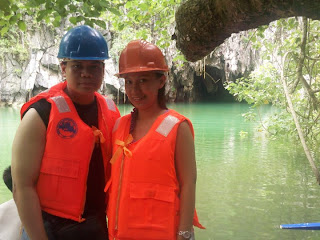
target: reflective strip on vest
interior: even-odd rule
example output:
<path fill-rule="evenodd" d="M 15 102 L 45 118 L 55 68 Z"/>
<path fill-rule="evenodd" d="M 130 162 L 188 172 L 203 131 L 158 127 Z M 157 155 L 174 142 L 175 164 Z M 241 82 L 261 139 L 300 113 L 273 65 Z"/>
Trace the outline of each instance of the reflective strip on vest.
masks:
<path fill-rule="evenodd" d="M 115 104 L 112 99 L 111 99 L 107 97 L 105 97 L 106 102 L 109 110 L 116 112 L 116 108 Z"/>
<path fill-rule="evenodd" d="M 59 113 L 71 112 L 71 111 L 64 97 L 62 96 L 58 96 L 50 98 L 55 102 L 57 107 L 59 111 Z"/>
<path fill-rule="evenodd" d="M 156 132 L 157 132 L 166 137 L 167 137 L 170 132 L 175 125 L 179 122 L 179 119 L 171 115 L 168 115 L 161 123 L 156 130 Z"/>
<path fill-rule="evenodd" d="M 120 121 L 120 116 L 116 121 L 114 125 L 114 127 L 112 132 L 115 132 L 118 128 Z"/>

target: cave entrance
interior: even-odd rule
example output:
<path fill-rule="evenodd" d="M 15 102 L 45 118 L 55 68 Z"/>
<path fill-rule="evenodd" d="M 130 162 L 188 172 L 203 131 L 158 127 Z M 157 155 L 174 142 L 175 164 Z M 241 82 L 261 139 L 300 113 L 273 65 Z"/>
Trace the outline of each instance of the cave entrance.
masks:
<path fill-rule="evenodd" d="M 194 78 L 194 82 L 195 94 L 197 101 L 208 102 L 235 102 L 233 96 L 224 88 L 223 84 L 226 80 L 224 70 L 214 67 L 206 65 L 205 74 L 199 75 L 195 73 Z"/>

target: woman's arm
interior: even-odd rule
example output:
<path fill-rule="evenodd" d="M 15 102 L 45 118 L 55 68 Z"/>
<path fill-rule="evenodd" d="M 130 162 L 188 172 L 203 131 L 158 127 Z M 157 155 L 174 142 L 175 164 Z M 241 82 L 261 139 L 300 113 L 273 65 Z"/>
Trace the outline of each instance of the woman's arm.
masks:
<path fill-rule="evenodd" d="M 180 192 L 180 221 L 178 231 L 192 231 L 194 211 L 195 209 L 195 201 L 196 175 L 196 167 L 195 154 L 194 141 L 192 133 L 189 124 L 185 121 L 180 124 L 178 131 L 176 145 L 175 160 L 177 173 L 181 191 Z M 183 240 L 184 238 L 178 235 L 177 240 Z"/>
<path fill-rule="evenodd" d="M 12 167 L 13 189 L 13 195 L 21 221 L 30 239 L 35 240 L 47 240 L 47 238 L 43 223 L 40 204 L 36 190 L 36 185 L 39 174 L 42 158 L 44 151 L 46 139 L 46 128 L 42 120 L 35 109 L 32 108 L 25 114 L 18 128 L 13 142 L 12 153 Z"/>

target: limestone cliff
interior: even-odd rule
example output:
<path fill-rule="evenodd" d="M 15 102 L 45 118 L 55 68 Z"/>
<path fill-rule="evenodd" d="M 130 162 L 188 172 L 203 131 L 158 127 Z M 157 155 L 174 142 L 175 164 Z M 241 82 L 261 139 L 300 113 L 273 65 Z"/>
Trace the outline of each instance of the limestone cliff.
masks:
<path fill-rule="evenodd" d="M 63 81 L 60 70 L 59 62 L 57 58 L 59 40 L 64 33 L 58 29 L 52 30 L 42 26 L 41 28 L 34 31 L 26 33 L 25 40 L 30 44 L 25 46 L 23 53 L 11 51 L 2 57 L 2 61 L 0 63 L 0 104 L 10 106 L 18 106 L 24 103 L 31 97 L 42 91 L 47 89 L 59 82 Z M 106 66 L 104 83 L 101 92 L 112 96 L 117 94 L 117 90 L 120 86 L 118 80 L 114 75 L 116 72 L 112 59 L 106 61 Z"/>
<path fill-rule="evenodd" d="M 169 102 L 215 101 L 228 96 L 223 87 L 224 81 L 231 81 L 250 72 L 254 67 L 257 61 L 258 54 L 250 48 L 250 46 L 242 42 L 241 37 L 247 34 L 245 31 L 238 34 L 234 34 L 212 53 L 203 59 L 193 63 L 188 61 L 182 66 L 181 62 L 172 60 L 177 50 L 173 41 L 169 48 L 164 51 L 170 68 L 169 76 L 166 88 L 167 98 Z M 0 63 L 0 104 L 9 106 L 21 105 L 31 97 L 61 81 L 62 77 L 60 71 L 57 56 L 59 40 L 64 32 L 59 29 L 49 30 L 45 27 L 41 27 L 33 32 L 26 33 L 27 41 L 32 44 L 26 45 L 23 53 L 17 54 L 7 53 L 2 59 Z M 117 102 L 123 102 L 123 83 L 114 76 L 117 70 L 115 59 L 110 59 L 106 61 L 106 69 L 104 83 L 101 89 L 102 93 L 109 95 Z M 104 33 L 110 43 L 111 40 L 107 32 Z"/>
<path fill-rule="evenodd" d="M 259 63 L 259 53 L 255 50 L 251 48 L 249 44 L 243 41 L 243 37 L 248 35 L 248 32 L 241 32 L 237 34 L 234 34 L 207 56 L 196 62 L 188 62 L 182 68 L 173 63 L 172 72 L 172 77 L 170 80 L 170 85 L 168 97 L 172 101 L 225 101 L 234 100 L 226 91 L 223 86 L 226 81 L 233 81 L 240 77 L 247 76 Z"/>

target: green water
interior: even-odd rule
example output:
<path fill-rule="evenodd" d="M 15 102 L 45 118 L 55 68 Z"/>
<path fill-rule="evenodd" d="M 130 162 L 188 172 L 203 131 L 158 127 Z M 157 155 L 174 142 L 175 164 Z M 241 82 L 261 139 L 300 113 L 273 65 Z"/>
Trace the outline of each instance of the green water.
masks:
<path fill-rule="evenodd" d="M 270 140 L 266 137 L 265 132 L 259 129 L 256 123 L 246 123 L 240 115 L 248 110 L 247 104 L 189 104 L 171 105 L 170 107 L 190 118 L 194 125 L 198 174 L 197 187 L 197 201 L 196 206 L 201 223 L 206 226 L 206 230 L 196 230 L 197 240 L 225 240 L 234 239 L 239 240 L 287 240 L 320 239 L 320 231 L 281 230 L 278 225 L 286 223 L 313 222 L 320 222 L 320 187 L 317 185 L 310 166 L 300 146 L 293 144 L 288 141 Z M 0 171 L 10 164 L 11 146 L 15 130 L 19 122 L 18 110 L 4 108 L 0 108 Z M 11 194 L 0 180 L 0 203 L 10 199 Z M 118 108 L 123 113 L 128 113 L 131 108 L 123 105 Z M 267 117 L 272 110 L 269 106 L 263 110 L 263 116 Z"/>
<path fill-rule="evenodd" d="M 3 182 L 2 177 L 3 171 L 6 167 L 10 165 L 11 157 L 11 152 L 12 142 L 17 128 L 20 121 L 19 116 L 19 109 L 10 108 L 6 108 L 0 107 L 0 173 L 1 177 L 0 182 L 0 203 L 4 202 L 12 198 L 12 195 Z"/>

